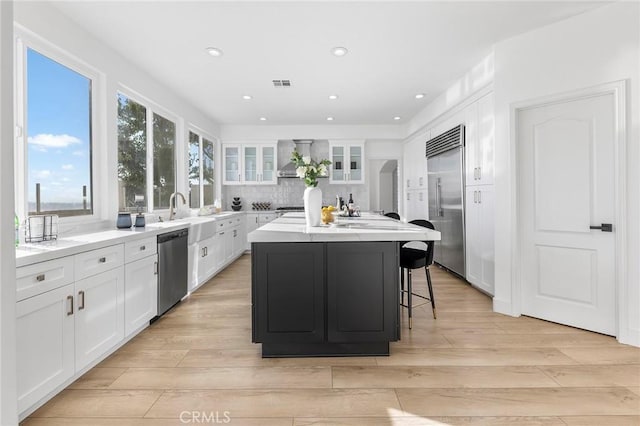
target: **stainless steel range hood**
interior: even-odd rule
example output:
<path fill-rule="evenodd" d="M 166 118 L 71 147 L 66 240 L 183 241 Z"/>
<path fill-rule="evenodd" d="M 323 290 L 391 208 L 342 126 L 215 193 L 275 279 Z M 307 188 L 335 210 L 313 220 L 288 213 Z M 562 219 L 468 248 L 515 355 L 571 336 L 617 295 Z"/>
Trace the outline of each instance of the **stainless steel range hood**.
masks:
<path fill-rule="evenodd" d="M 294 149 L 303 156 L 311 156 L 311 145 L 313 142 L 313 140 L 306 139 L 308 140 L 293 140 L 295 145 Z M 277 173 L 277 176 L 281 178 L 296 178 L 296 168 L 295 164 L 290 161 L 282 167 Z"/>

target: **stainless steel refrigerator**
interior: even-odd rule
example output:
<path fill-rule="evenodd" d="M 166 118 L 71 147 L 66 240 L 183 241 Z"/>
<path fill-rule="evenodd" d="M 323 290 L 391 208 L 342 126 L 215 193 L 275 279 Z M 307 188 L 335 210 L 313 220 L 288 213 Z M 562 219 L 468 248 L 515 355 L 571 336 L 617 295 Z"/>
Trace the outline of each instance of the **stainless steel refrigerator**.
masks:
<path fill-rule="evenodd" d="M 460 125 L 426 142 L 427 167 L 428 177 L 428 196 L 429 218 L 437 230 L 441 232 L 441 240 L 435 242 L 434 261 L 451 271 L 465 278 L 464 200 L 464 126 Z"/>

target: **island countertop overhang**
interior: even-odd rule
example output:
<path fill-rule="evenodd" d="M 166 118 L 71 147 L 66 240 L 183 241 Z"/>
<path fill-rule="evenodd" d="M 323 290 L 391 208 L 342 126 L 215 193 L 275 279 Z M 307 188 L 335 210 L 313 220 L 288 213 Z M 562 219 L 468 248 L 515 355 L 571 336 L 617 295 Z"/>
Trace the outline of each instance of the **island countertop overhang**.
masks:
<path fill-rule="evenodd" d="M 330 225 L 322 225 L 318 227 L 306 227 L 304 213 L 288 213 L 248 234 L 248 242 L 253 243 L 298 242 L 336 242 L 375 241 L 429 241 L 440 240 L 440 232 L 375 214 L 365 214 L 361 217 L 353 218 L 336 217 L 335 222 Z"/>

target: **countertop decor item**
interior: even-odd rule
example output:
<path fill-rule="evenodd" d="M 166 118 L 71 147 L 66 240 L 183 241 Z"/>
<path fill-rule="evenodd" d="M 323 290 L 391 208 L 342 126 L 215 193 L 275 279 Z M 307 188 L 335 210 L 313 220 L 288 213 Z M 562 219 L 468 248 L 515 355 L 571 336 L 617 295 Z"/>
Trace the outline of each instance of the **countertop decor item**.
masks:
<path fill-rule="evenodd" d="M 331 161 L 324 159 L 317 162 L 306 156 L 301 156 L 295 149 L 292 153 L 291 161 L 296 165 L 296 175 L 304 181 L 306 188 L 303 197 L 305 212 L 306 225 L 309 227 L 319 226 L 321 218 L 322 196 L 322 191 L 317 186 L 319 176 L 326 176 L 328 172 L 327 166 L 331 164 Z"/>
<path fill-rule="evenodd" d="M 128 212 L 119 212 L 118 215 L 117 219 L 117 223 L 116 225 L 118 229 L 122 229 L 131 228 L 132 226 L 131 214 Z"/>
<path fill-rule="evenodd" d="M 233 211 L 238 211 L 242 209 L 242 205 L 241 202 L 240 197 L 233 197 L 233 199 L 231 207 Z"/>

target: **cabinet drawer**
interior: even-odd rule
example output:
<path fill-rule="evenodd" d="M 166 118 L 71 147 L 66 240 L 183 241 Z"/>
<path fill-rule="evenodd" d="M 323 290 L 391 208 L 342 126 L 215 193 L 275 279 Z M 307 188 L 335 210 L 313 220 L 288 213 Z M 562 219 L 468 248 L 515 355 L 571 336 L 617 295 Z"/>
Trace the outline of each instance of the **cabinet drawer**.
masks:
<path fill-rule="evenodd" d="M 79 254 L 74 257 L 75 275 L 75 279 L 78 280 L 118 267 L 124 265 L 124 248 L 122 243 L 117 245 L 111 246 Z"/>
<path fill-rule="evenodd" d="M 25 299 L 74 282 L 74 261 L 72 256 L 68 256 L 53 260 L 16 268 L 17 294 L 17 302 Z"/>
<path fill-rule="evenodd" d="M 270 222 L 276 219 L 276 214 L 274 213 L 263 213 L 258 215 L 258 223 L 263 224 L 269 223 Z"/>
<path fill-rule="evenodd" d="M 140 240 L 125 243 L 124 250 L 125 262 L 127 263 L 135 261 L 157 253 L 157 237 L 151 237 Z"/>

